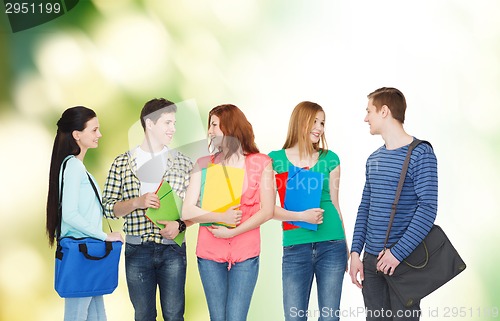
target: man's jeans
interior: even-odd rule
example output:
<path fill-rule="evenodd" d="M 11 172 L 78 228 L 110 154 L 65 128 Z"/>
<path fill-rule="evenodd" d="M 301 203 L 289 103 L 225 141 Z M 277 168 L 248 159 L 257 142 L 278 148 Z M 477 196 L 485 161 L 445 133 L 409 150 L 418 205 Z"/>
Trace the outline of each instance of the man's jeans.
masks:
<path fill-rule="evenodd" d="M 415 321 L 419 320 L 420 314 L 420 301 L 416 302 L 412 308 L 408 309 L 401 302 L 396 295 L 390 288 L 382 272 L 377 272 L 376 266 L 377 262 L 377 256 L 365 252 L 363 260 L 364 279 L 362 292 L 366 309 L 366 321 L 397 321 L 401 320 L 410 321 Z"/>
<path fill-rule="evenodd" d="M 343 279 L 346 268 L 347 260 L 347 249 L 345 240 L 337 240 L 333 241 L 329 241 L 288 246 L 284 247 L 283 252 L 282 274 L 283 288 L 283 299 L 285 319 L 287 321 L 307 320 L 309 299 L 314 275 L 316 277 L 318 296 L 319 311 L 315 311 L 314 315 L 318 316 L 320 321 L 338 320 L 339 310 Z"/>
<path fill-rule="evenodd" d="M 184 321 L 185 297 L 186 265 L 186 248 L 184 242 L 181 247 L 175 244 L 159 244 L 152 242 L 149 242 L 137 245 L 126 243 L 125 252 L 125 259 L 126 275 L 129 295 L 135 311 L 135 321 L 155 321 L 157 316 L 156 305 L 156 296 L 157 286 L 159 287 L 161 308 L 163 317 L 165 321 Z"/>
<path fill-rule="evenodd" d="M 210 321 L 246 321 L 253 292 L 257 281 L 259 266 L 259 256 L 232 264 L 228 271 L 229 263 L 220 263 L 210 260 L 198 258 L 198 266 L 210 314 Z"/>

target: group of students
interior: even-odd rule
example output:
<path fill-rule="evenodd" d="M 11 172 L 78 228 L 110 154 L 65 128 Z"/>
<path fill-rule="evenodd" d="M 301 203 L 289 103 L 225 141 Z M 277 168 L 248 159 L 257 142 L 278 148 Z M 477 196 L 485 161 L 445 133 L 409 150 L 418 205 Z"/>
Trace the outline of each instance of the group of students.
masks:
<path fill-rule="evenodd" d="M 306 101 L 299 103 L 291 114 L 286 140 L 282 148 L 263 155 L 257 148 L 252 126 L 239 108 L 231 104 L 217 106 L 208 113 L 209 154 L 193 162 L 184 154 L 168 147 L 175 133 L 177 105 L 165 99 L 152 99 L 143 106 L 140 118 L 145 135 L 140 145 L 116 157 L 111 166 L 102 195 L 104 211 L 107 218 L 124 218 L 124 241 L 120 233 L 103 233 L 100 205 L 88 183 L 87 172 L 83 162 L 87 149 L 97 147 L 101 135 L 96 114 L 86 107 L 73 107 L 66 110 L 59 121 L 51 161 L 47 210 L 47 231 L 51 246 L 56 239 L 57 209 L 60 182 L 64 175 L 61 236 L 94 237 L 103 240 L 120 240 L 125 243 L 125 262 L 127 286 L 137 321 L 156 320 L 156 296 L 158 287 L 163 318 L 172 321 L 185 320 L 186 244 L 177 245 L 172 239 L 195 223 L 200 223 L 196 251 L 199 272 L 212 321 L 235 321 L 246 320 L 259 269 L 260 241 L 260 225 L 272 218 L 283 221 L 282 285 L 285 320 L 306 320 L 310 294 L 314 277 L 317 285 L 319 311 L 329 311 L 321 314 L 319 320 L 338 320 L 344 273 L 348 271 L 353 283 L 362 289 L 366 310 L 408 310 L 397 300 L 381 274 L 392 274 L 400 262 L 416 247 L 429 231 L 437 210 L 437 163 L 431 147 L 422 144 L 417 147 L 411 160 L 401 199 L 401 214 L 396 215 L 390 237 L 392 248 L 384 251 L 383 244 L 392 202 L 390 194 L 395 192 L 404 156 L 414 138 L 403 130 L 406 100 L 398 89 L 383 87 L 369 94 L 365 120 L 370 126 L 370 134 L 382 136 L 385 143 L 369 157 L 366 166 L 366 181 L 355 225 L 351 252 L 348 247 L 339 202 L 340 162 L 337 154 L 328 149 L 325 137 L 325 113 L 321 105 Z M 288 172 L 292 166 L 323 174 L 320 206 L 296 212 L 276 205 L 277 184 L 274 176 Z M 207 169 L 215 164 L 244 170 L 243 190 L 238 204 L 221 213 L 205 209 L 200 205 Z M 160 200 L 155 192 L 162 181 L 168 182 L 173 190 L 183 201 L 181 219 L 161 222 L 165 227 L 160 229 L 145 216 L 147 208 L 160 208 Z M 65 320 L 107 320 L 101 296 L 86 298 L 65 298 Z M 317 231 L 291 225 L 290 220 L 317 224 Z M 403 320 L 418 320 L 419 303 L 409 309 L 418 312 Z M 69 158 L 65 172 L 61 174 L 61 163 Z M 367 316 L 367 320 L 377 320 L 372 316 Z M 359 256 L 364 251 L 363 261 Z"/>

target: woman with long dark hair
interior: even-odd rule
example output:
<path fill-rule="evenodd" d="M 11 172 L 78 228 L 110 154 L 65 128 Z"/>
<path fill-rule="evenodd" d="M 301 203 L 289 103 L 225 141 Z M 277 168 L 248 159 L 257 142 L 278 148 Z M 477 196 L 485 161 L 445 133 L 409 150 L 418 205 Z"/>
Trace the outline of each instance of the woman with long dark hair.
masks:
<path fill-rule="evenodd" d="M 89 180 L 88 173 L 83 163 L 87 150 L 98 146 L 98 141 L 101 136 L 98 120 L 94 110 L 81 106 L 66 109 L 57 123 L 57 132 L 54 143 L 50 167 L 47 206 L 46 229 L 50 246 L 53 246 L 58 238 L 69 236 L 78 238 L 85 237 L 93 237 L 101 240 L 112 241 L 123 241 L 120 233 L 116 232 L 107 234 L 102 231 L 102 208 Z M 65 321 L 80 320 L 96 320 L 101 321 L 106 320 L 103 297 L 65 298 Z M 64 180 L 62 195 L 62 220 L 59 220 L 58 210 L 61 180 Z M 93 177 L 89 174 L 95 186 L 99 186 Z M 61 165 L 65 162 L 67 163 L 63 173 Z"/>
<path fill-rule="evenodd" d="M 254 135 L 252 127 L 241 110 L 233 105 L 221 105 L 212 109 L 209 113 L 208 133 L 214 154 L 198 159 L 192 173 L 183 206 L 182 215 L 184 220 L 200 223 L 220 222 L 235 226 L 234 228 L 218 225 L 200 226 L 196 251 L 199 270 L 206 297 L 211 321 L 241 321 L 246 320 L 258 274 L 260 249 L 260 225 L 272 218 L 275 201 L 274 182 L 271 160 L 267 155 L 260 153 L 254 141 Z M 207 169 L 220 165 L 226 170 L 244 171 L 244 182 L 239 204 L 229 207 L 224 213 L 203 209 L 198 202 L 201 198 L 202 188 L 203 172 L 208 173 Z M 225 179 L 221 186 L 213 187 L 219 191 L 228 189 Z M 240 191 L 235 190 L 234 193 L 237 200 Z M 207 195 L 207 186 L 203 191 Z"/>

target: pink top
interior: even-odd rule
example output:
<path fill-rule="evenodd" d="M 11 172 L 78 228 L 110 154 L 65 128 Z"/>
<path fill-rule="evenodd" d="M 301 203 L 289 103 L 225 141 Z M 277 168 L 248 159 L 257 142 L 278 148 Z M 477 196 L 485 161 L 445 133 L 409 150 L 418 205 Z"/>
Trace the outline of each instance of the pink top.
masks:
<path fill-rule="evenodd" d="M 232 264 L 244 261 L 260 254 L 260 227 L 251 230 L 232 238 L 224 239 L 215 238 L 206 226 L 200 226 L 199 230 L 196 255 L 201 258 L 215 261 L 220 263 L 229 262 L 229 270 Z M 241 223 L 245 221 L 260 209 L 260 184 L 262 172 L 267 165 L 271 162 L 271 158 L 264 154 L 256 153 L 247 155 L 245 161 L 245 176 L 243 186 L 243 193 L 241 197 L 240 210 L 242 210 L 242 218 Z M 202 168 L 206 168 L 210 160 L 211 156 L 207 156 L 199 159 L 197 164 Z"/>

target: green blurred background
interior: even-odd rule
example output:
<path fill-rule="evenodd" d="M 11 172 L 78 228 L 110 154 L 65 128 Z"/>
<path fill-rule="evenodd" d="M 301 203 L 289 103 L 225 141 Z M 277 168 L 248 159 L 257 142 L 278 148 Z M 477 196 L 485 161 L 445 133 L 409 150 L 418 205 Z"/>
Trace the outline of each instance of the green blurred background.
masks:
<path fill-rule="evenodd" d="M 489 320 L 498 318 L 500 277 L 496 269 L 498 248 L 500 157 L 500 1 L 383 1 L 211 0 L 207 1 L 135 0 L 81 0 L 76 7 L 61 17 L 36 27 L 13 34 L 5 13 L 0 13 L 0 178 L 0 321 L 51 321 L 63 318 L 63 302 L 53 290 L 53 250 L 48 247 L 44 231 L 48 170 L 56 122 L 65 108 L 82 104 L 97 111 L 103 134 L 99 148 L 88 153 L 86 164 L 102 186 L 113 158 L 141 139 L 136 135 L 139 112 L 145 101 L 158 96 L 185 103 L 178 116 L 177 147 L 204 140 L 207 111 L 220 103 L 234 103 L 242 109 L 253 124 L 259 149 L 265 153 L 283 146 L 291 109 L 302 100 L 316 101 L 326 109 L 326 134 L 329 147 L 338 153 L 342 162 L 341 203 L 349 244 L 364 181 L 364 164 L 369 154 L 382 143 L 380 137 L 372 137 L 364 120 L 367 93 L 382 86 L 395 86 L 406 94 L 408 105 L 406 128 L 409 133 L 432 142 L 439 161 L 439 209 L 437 221 L 444 228 L 468 265 L 465 272 L 422 302 L 422 320 L 452 319 Z M 282 320 L 281 287 L 281 235 L 279 222 L 271 221 L 262 226 L 261 269 L 248 320 Z M 195 259 L 196 227 L 188 230 L 188 273 L 186 303 L 186 320 L 204 321 L 209 319 Z M 128 298 L 122 261 L 119 288 L 105 298 L 108 320 L 133 320 L 133 310 Z M 362 295 L 346 275 L 342 301 L 343 320 L 361 320 Z M 316 294 L 311 297 L 311 314 L 318 316 Z M 123 222 L 114 220 L 113 226 L 118 229 Z"/>

